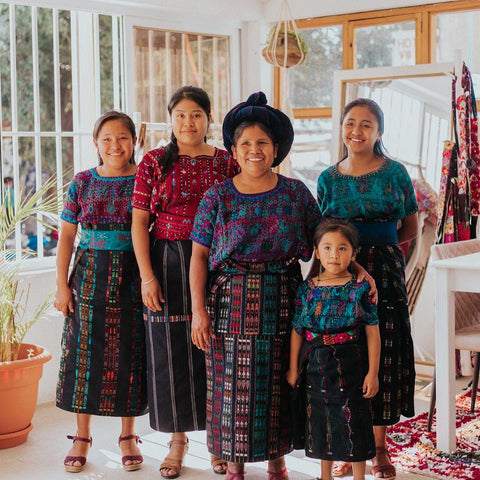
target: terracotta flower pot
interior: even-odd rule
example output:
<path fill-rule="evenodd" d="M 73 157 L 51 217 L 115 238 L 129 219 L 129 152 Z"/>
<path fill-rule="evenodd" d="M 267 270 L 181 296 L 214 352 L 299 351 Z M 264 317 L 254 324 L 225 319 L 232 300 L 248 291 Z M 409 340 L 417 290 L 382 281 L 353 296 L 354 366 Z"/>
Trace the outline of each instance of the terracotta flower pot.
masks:
<path fill-rule="evenodd" d="M 0 363 L 0 449 L 12 447 L 25 442 L 32 427 L 31 422 L 36 407 L 39 381 L 43 372 L 43 364 L 51 359 L 51 354 L 41 346 L 29 344 L 21 344 L 19 359 L 15 361 Z"/>

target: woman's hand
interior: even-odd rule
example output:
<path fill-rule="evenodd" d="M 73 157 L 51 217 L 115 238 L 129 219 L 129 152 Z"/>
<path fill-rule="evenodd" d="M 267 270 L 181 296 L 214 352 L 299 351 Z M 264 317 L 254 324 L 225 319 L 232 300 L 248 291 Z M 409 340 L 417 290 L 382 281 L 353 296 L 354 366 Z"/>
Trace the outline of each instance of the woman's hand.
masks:
<path fill-rule="evenodd" d="M 379 384 L 378 375 L 373 373 L 368 372 L 364 380 L 362 389 L 364 398 L 373 398 L 378 392 L 379 388 Z"/>
<path fill-rule="evenodd" d="M 73 313 L 73 301 L 71 288 L 68 287 L 68 285 L 58 286 L 55 296 L 53 305 L 57 310 L 62 312 L 65 318 L 69 313 Z"/>
<path fill-rule="evenodd" d="M 215 338 L 213 331 L 211 319 L 205 309 L 192 313 L 191 335 L 192 341 L 196 347 L 204 351 L 210 347 L 212 337 Z"/>
<path fill-rule="evenodd" d="M 291 368 L 287 371 L 286 375 L 286 379 L 288 384 L 293 388 L 295 388 L 298 377 L 298 373 L 296 369 L 291 369 Z"/>
<path fill-rule="evenodd" d="M 154 276 L 153 279 L 145 284 L 142 282 L 141 288 L 142 300 L 146 307 L 151 311 L 156 312 L 162 310 L 164 301 L 162 290 L 157 280 Z"/>
<path fill-rule="evenodd" d="M 373 298 L 371 298 L 373 304 L 377 305 L 378 301 L 378 292 L 376 286 L 375 281 L 371 275 L 359 264 L 357 262 L 353 262 L 352 267 L 354 272 L 357 277 L 357 284 L 365 280 L 368 282 L 371 288 L 369 292 L 369 296 Z"/>

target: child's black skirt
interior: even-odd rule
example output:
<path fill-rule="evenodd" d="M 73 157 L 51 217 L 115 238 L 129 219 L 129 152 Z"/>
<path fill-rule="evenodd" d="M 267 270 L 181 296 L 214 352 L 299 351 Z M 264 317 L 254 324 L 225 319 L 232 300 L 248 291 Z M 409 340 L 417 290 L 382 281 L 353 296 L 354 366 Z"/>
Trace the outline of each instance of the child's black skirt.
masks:
<path fill-rule="evenodd" d="M 313 347 L 308 355 L 307 374 L 307 408 L 305 450 L 308 457 L 330 460 L 337 460 L 353 462 L 366 460 L 375 457 L 375 445 L 370 400 L 363 398 L 362 387 L 365 376 L 368 370 L 368 354 L 364 335 L 354 335 L 354 339 L 341 343 L 326 344 L 316 341 L 312 342 Z M 334 335 L 340 341 L 344 341 L 345 333 Z"/>

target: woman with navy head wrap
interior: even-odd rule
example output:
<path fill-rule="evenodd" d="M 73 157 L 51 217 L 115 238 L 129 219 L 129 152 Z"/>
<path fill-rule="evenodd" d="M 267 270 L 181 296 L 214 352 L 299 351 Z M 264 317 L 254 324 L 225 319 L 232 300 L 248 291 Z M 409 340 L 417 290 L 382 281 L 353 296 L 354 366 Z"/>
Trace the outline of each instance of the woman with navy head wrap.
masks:
<path fill-rule="evenodd" d="M 271 170 L 287 156 L 293 141 L 293 129 L 289 117 L 269 105 L 263 92 L 257 92 L 232 109 L 225 118 L 223 125 L 224 146 L 237 161 L 241 170 L 236 176 L 210 187 L 199 206 L 191 236 L 193 241 L 190 280 L 192 299 L 192 342 L 206 352 L 207 386 L 207 444 L 210 452 L 228 461 L 227 479 L 242 480 L 244 476 L 244 463 L 268 460 L 268 480 L 288 480 L 284 457 L 291 449 L 291 425 L 289 411 L 289 387 L 285 378 L 289 363 L 289 341 L 294 298 L 301 276 L 299 260 L 309 260 L 312 253 L 312 234 L 320 220 L 319 209 L 313 196 L 301 181 L 285 177 Z"/>

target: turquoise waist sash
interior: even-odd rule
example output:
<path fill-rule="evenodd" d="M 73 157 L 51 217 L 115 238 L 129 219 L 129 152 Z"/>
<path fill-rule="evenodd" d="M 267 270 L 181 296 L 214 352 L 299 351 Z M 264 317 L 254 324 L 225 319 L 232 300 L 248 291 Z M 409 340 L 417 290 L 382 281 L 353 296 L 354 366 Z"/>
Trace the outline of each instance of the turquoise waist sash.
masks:
<path fill-rule="evenodd" d="M 117 228 L 116 230 L 105 229 L 99 229 L 100 225 L 96 226 L 82 224 L 82 228 L 79 246 L 80 249 L 116 250 L 129 251 L 133 251 L 133 247 L 130 228 L 127 230 L 125 225 L 122 224 L 110 226 L 110 227 Z"/>

